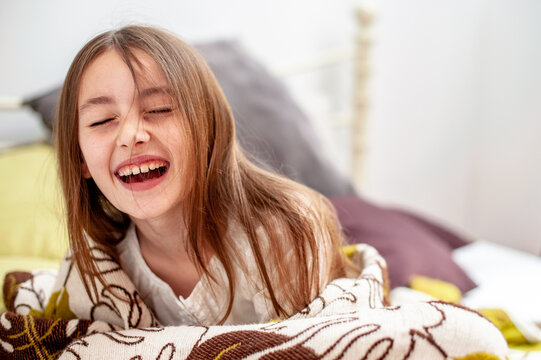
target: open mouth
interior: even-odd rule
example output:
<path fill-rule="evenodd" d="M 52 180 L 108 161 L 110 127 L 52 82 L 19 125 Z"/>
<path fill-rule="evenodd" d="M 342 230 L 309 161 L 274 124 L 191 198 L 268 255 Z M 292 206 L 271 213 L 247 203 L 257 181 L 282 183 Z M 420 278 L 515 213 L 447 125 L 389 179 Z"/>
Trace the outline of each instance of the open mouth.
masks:
<path fill-rule="evenodd" d="M 144 163 L 137 165 L 130 165 L 120 168 L 115 174 L 121 181 L 127 184 L 140 183 L 148 181 L 162 177 L 168 170 L 169 166 L 169 163 L 165 161 L 152 161 Z"/>

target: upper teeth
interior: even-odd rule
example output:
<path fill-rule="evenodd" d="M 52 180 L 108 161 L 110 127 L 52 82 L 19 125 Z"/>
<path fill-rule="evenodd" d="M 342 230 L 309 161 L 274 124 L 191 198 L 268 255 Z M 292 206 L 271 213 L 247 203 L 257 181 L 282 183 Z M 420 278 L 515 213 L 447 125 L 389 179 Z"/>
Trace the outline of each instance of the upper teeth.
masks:
<path fill-rule="evenodd" d="M 140 173 L 146 173 L 150 171 L 150 170 L 154 170 L 161 167 L 165 167 L 167 163 L 160 161 L 151 161 L 153 162 L 146 163 L 139 166 L 135 165 L 129 165 L 121 168 L 118 172 L 119 175 L 122 176 L 136 175 Z"/>

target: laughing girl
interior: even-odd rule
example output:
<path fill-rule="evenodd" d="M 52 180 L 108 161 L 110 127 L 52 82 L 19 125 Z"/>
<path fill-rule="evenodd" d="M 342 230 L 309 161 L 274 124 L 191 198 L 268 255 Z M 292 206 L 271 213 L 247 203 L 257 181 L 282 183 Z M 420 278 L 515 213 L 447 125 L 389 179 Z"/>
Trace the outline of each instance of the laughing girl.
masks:
<path fill-rule="evenodd" d="M 257 168 L 243 154 L 235 138 L 234 119 L 223 92 L 203 59 L 194 49 L 170 33 L 152 27 L 130 26 L 96 36 L 78 53 L 68 72 L 60 99 L 56 135 L 61 181 L 66 202 L 68 230 L 73 260 L 82 276 L 88 297 L 97 296 L 98 284 L 110 288 L 90 254 L 91 244 L 95 244 L 119 262 L 144 300 L 162 324 L 234 324 L 264 322 L 277 317 L 286 317 L 302 309 L 333 279 L 345 275 L 345 263 L 340 250 L 341 240 L 340 229 L 332 207 L 323 196 L 299 184 Z"/>

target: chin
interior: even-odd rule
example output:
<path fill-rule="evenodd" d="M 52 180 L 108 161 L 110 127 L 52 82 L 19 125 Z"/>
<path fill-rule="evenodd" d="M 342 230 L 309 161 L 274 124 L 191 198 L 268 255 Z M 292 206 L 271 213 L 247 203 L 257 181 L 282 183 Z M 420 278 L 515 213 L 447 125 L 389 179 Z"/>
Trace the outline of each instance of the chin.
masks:
<path fill-rule="evenodd" d="M 130 218 L 138 220 L 147 221 L 162 218 L 175 218 L 179 217 L 182 212 L 179 205 L 163 204 L 145 204 L 143 205 L 139 204 L 131 207 L 124 212 L 130 216 Z"/>

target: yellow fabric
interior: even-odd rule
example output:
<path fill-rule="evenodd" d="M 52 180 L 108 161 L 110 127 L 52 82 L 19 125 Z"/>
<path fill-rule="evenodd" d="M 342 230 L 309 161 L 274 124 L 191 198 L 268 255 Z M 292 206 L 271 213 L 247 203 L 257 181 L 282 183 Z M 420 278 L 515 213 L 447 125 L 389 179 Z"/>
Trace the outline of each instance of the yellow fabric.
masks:
<path fill-rule="evenodd" d="M 2 186 L 0 186 L 0 233 L 1 239 L 0 256 L 30 256 L 60 260 L 67 250 L 67 237 L 64 225 L 62 221 L 62 204 L 54 154 L 50 145 L 38 144 L 5 151 L 0 153 L 0 172 L 2 176 Z"/>
<path fill-rule="evenodd" d="M 493 354 L 485 353 L 474 353 L 476 354 L 471 354 L 464 357 L 456 358 L 454 359 L 457 360 L 497 360 L 501 359 L 497 356 Z"/>
<path fill-rule="evenodd" d="M 529 342 L 526 339 L 520 332 L 516 327 L 510 318 L 504 310 L 495 308 L 488 309 L 480 309 L 479 312 L 493 322 L 500 330 L 509 344 L 525 344 Z"/>
<path fill-rule="evenodd" d="M 496 308 L 479 309 L 479 312 L 493 322 L 496 327 L 500 330 L 511 348 L 527 351 L 541 351 L 541 343 L 530 343 L 515 325 L 512 320 L 504 310 Z"/>
<path fill-rule="evenodd" d="M 69 304 L 69 297 L 68 292 L 55 291 L 57 292 L 52 293 L 46 306 L 43 312 L 34 309 L 30 311 L 30 315 L 38 316 L 51 319 L 55 318 L 68 319 L 75 319 L 76 315 L 71 311 Z"/>
<path fill-rule="evenodd" d="M 510 348 L 527 352 L 541 352 L 541 343 L 535 343 L 533 344 L 531 343 L 527 344 L 510 344 L 509 346 Z"/>
<path fill-rule="evenodd" d="M 453 284 L 443 281 L 421 276 L 415 276 L 410 279 L 410 288 L 427 294 L 439 300 L 454 303 L 459 303 L 462 297 L 460 290 Z"/>
<path fill-rule="evenodd" d="M 342 250 L 344 253 L 348 258 L 352 258 L 354 253 L 355 253 L 357 246 L 358 245 L 347 245 L 342 247 Z"/>

